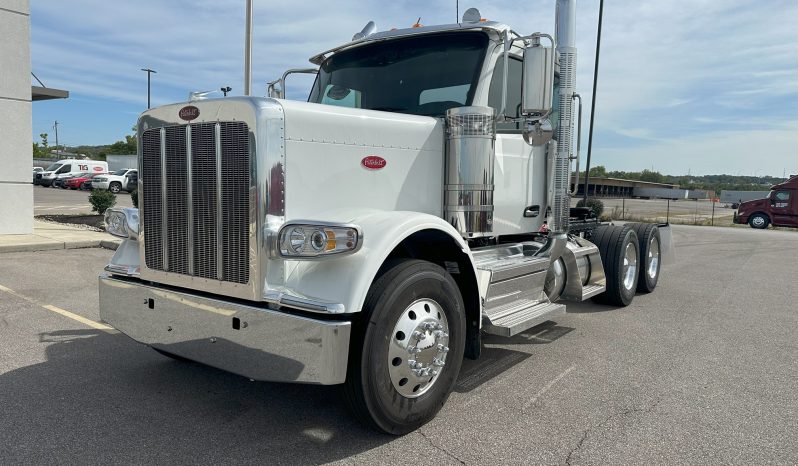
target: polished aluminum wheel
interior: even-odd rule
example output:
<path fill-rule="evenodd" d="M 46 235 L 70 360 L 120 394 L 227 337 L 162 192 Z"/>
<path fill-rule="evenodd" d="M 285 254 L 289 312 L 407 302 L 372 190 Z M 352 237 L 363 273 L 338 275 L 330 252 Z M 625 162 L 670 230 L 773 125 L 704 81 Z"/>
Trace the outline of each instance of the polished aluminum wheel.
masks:
<path fill-rule="evenodd" d="M 756 228 L 764 228 L 766 224 L 765 218 L 761 216 L 757 215 L 757 216 L 752 217 L 750 221 L 752 226 Z"/>
<path fill-rule="evenodd" d="M 648 248 L 647 267 L 646 273 L 650 279 L 656 278 L 659 269 L 659 265 L 660 249 L 659 241 L 656 236 L 652 235 Z"/>
<path fill-rule="evenodd" d="M 399 317 L 390 338 L 388 356 L 388 365 L 391 382 L 398 393 L 407 398 L 415 398 L 427 392 L 435 383 L 445 364 L 448 351 L 449 333 L 448 323 L 444 311 L 436 301 L 429 299 L 419 299 L 408 306 Z"/>
<path fill-rule="evenodd" d="M 638 261 L 638 255 L 636 241 L 627 243 L 623 259 L 623 286 L 628 290 L 635 288 L 635 279 L 637 276 L 638 271 L 637 267 Z"/>

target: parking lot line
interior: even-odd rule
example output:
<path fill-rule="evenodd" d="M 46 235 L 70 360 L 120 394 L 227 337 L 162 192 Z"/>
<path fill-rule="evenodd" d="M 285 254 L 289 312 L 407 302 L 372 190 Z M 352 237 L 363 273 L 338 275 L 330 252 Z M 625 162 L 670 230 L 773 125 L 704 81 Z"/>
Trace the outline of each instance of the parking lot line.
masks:
<path fill-rule="evenodd" d="M 552 380 L 532 397 L 528 402 L 524 405 L 523 410 L 527 409 L 531 406 L 544 394 L 555 384 L 569 373 L 576 368 L 576 365 L 572 365 Z"/>
<path fill-rule="evenodd" d="M 50 304 L 44 304 L 32 298 L 20 294 L 13 290 L 2 285 L 0 285 L 0 290 L 18 297 L 43 308 L 74 320 L 95 329 L 107 331 L 114 330 L 113 327 L 100 323 L 71 312 Z"/>

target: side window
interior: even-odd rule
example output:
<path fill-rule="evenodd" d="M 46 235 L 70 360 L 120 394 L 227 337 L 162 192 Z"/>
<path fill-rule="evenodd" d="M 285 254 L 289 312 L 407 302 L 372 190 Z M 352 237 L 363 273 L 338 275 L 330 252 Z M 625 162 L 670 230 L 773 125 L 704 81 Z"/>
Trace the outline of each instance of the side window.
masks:
<path fill-rule="evenodd" d="M 519 117 L 521 103 L 522 81 L 522 60 L 511 55 L 508 65 L 507 97 L 506 112 L 507 116 L 512 117 Z M 502 91 L 504 64 L 504 56 L 502 55 L 497 61 L 491 81 L 488 98 L 489 105 L 495 108 L 497 113 L 501 111 L 502 103 Z M 510 122 L 497 124 L 497 130 L 502 131 L 510 130 L 515 131 L 520 130 L 519 123 L 513 123 Z"/>
<path fill-rule="evenodd" d="M 455 102 L 463 106 L 466 102 L 470 84 L 465 84 L 439 88 L 427 89 L 420 92 L 418 105 L 422 105 L 430 103 L 443 102 Z"/>
<path fill-rule="evenodd" d="M 56 173 L 60 174 L 63 173 L 67 173 L 71 171 L 71 164 L 66 164 L 62 166 Z"/>
<path fill-rule="evenodd" d="M 361 92 L 356 90 L 347 88 L 343 86 L 328 84 L 325 89 L 321 103 L 323 104 L 346 107 L 353 108 L 361 108 Z"/>
<path fill-rule="evenodd" d="M 788 201 L 790 196 L 790 192 L 786 190 L 782 191 L 777 191 L 774 196 L 775 200 L 780 201 Z"/>

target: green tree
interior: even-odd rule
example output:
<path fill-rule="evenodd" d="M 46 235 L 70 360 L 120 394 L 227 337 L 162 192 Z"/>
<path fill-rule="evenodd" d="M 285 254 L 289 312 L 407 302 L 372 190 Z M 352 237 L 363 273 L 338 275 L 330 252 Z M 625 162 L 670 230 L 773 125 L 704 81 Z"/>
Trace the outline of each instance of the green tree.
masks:
<path fill-rule="evenodd" d="M 40 136 L 42 142 L 41 143 L 42 148 L 46 151 L 48 148 L 48 133 L 41 133 Z"/>
<path fill-rule="evenodd" d="M 591 167 L 589 173 L 591 178 L 592 177 L 605 177 L 607 176 L 607 172 L 605 167 L 601 165 L 593 167 Z"/>
<path fill-rule="evenodd" d="M 663 175 L 658 172 L 645 169 L 640 173 L 638 180 L 642 181 L 660 183 L 664 183 L 665 179 Z"/>

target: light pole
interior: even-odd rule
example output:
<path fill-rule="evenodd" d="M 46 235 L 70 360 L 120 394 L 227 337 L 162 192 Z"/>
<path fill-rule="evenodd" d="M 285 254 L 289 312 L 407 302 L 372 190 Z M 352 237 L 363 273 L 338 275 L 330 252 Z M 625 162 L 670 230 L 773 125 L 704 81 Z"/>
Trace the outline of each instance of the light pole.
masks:
<path fill-rule="evenodd" d="M 599 65 L 600 47 L 602 26 L 603 10 L 603 6 L 604 0 L 600 0 L 598 22 L 596 48 L 593 82 L 593 89 L 591 107 L 591 113 L 589 127 L 589 135 L 585 174 L 585 188 L 583 200 L 586 204 L 588 198 L 589 174 L 591 163 L 592 144 L 596 97 L 597 91 L 597 81 Z"/>
<path fill-rule="evenodd" d="M 147 74 L 147 100 L 148 104 L 147 107 L 149 110 L 150 106 L 150 97 L 151 81 L 150 77 L 152 73 L 157 73 L 157 72 L 151 69 L 147 68 L 142 68 L 141 71 L 145 71 Z"/>

